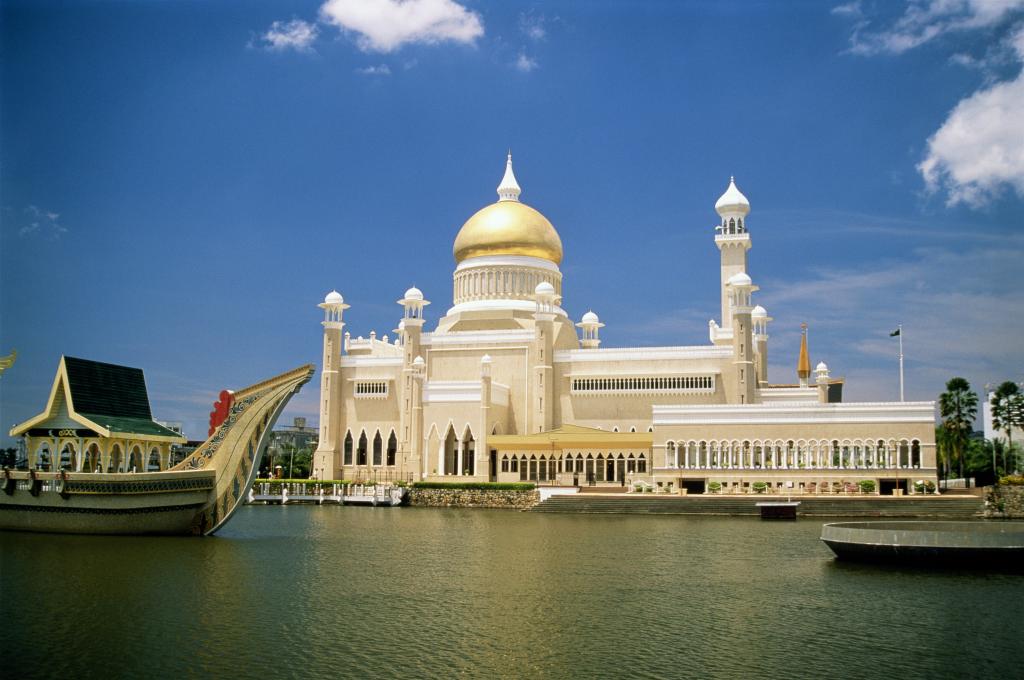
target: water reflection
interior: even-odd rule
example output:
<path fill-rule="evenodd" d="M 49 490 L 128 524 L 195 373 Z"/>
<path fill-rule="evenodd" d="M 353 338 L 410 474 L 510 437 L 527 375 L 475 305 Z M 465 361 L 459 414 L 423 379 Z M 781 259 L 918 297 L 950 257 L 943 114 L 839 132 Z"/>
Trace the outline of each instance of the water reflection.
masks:
<path fill-rule="evenodd" d="M 904 677 L 948 677 L 1016 672 L 1017 603 L 1024 599 L 1024 585 L 1018 577 L 957 572 L 916 572 L 836 563 L 818 539 L 820 522 L 770 523 L 738 518 L 539 515 L 506 511 L 313 507 L 247 507 L 216 539 L 190 539 L 0 535 L 0 577 L 6 677 L 172 676 L 447 677 L 872 677 L 897 671 Z"/>

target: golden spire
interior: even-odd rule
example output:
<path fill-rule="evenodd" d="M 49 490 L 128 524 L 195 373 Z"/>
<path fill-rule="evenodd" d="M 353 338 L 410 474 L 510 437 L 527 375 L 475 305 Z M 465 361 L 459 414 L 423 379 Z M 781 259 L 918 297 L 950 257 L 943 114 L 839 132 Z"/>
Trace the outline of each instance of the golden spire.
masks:
<path fill-rule="evenodd" d="M 797 369 L 798 376 L 802 381 L 806 381 L 809 377 L 811 372 L 807 343 L 807 324 L 802 322 L 801 327 L 802 334 Z"/>

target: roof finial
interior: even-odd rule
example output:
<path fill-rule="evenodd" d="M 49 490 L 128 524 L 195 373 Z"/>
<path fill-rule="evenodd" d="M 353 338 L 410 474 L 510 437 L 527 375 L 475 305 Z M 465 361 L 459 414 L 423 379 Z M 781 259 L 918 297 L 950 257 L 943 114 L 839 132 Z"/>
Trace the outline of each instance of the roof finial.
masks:
<path fill-rule="evenodd" d="M 509 149 L 508 153 L 505 173 L 497 189 L 499 197 L 499 201 L 518 201 L 521 190 L 517 182 L 513 171 L 511 150 Z"/>
<path fill-rule="evenodd" d="M 807 323 L 801 323 L 801 342 L 797 370 L 798 376 L 802 384 L 805 384 L 811 373 L 810 365 L 807 342 Z"/>

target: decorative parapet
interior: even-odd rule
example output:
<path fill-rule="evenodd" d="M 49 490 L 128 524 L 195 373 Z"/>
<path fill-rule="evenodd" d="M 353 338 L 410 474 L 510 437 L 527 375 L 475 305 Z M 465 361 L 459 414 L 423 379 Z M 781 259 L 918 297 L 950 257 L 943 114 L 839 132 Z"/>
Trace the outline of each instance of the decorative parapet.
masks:
<path fill-rule="evenodd" d="M 934 423 L 934 402 L 876 402 L 827 404 L 786 402 L 736 405 L 652 405 L 653 420 L 656 426 L 677 425 L 759 424 L 864 423 Z"/>
<path fill-rule="evenodd" d="M 656 347 L 611 348 L 559 350 L 554 353 L 555 363 L 574 362 L 619 361 L 649 361 L 702 359 L 715 360 L 731 358 L 733 354 L 731 347 L 705 346 Z"/>

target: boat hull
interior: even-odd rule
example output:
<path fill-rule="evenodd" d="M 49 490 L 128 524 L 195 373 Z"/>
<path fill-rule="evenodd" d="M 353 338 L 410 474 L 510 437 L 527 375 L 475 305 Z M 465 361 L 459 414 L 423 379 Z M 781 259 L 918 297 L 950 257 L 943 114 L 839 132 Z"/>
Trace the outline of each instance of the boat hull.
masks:
<path fill-rule="evenodd" d="M 127 474 L 70 473 L 63 476 L 53 473 L 10 472 L 4 484 L 4 493 L 0 493 L 0 529 L 52 533 L 105 534 L 192 534 L 194 521 L 210 501 L 216 477 L 213 471 Z"/>

